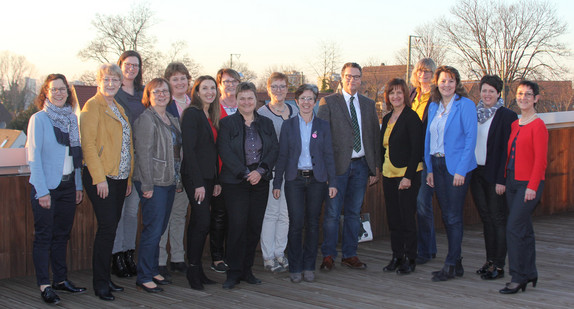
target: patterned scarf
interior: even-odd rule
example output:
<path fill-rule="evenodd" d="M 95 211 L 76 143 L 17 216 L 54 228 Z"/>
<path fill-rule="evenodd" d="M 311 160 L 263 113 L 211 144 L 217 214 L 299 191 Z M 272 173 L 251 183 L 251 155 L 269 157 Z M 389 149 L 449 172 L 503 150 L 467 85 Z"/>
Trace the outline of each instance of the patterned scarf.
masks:
<path fill-rule="evenodd" d="M 482 100 L 480 100 L 477 106 L 477 114 L 478 122 L 481 124 L 485 123 L 486 121 L 494 115 L 497 109 L 503 106 L 504 106 L 504 102 L 502 98 L 499 98 L 496 104 L 490 108 L 486 108 Z"/>
<path fill-rule="evenodd" d="M 60 107 L 54 105 L 46 98 L 43 110 L 46 112 L 53 126 L 55 135 L 58 143 L 65 146 L 69 146 L 69 153 L 73 158 L 74 168 L 80 168 L 82 163 L 82 153 L 80 145 L 79 131 L 77 118 L 73 111 L 71 106 L 67 105 Z"/>

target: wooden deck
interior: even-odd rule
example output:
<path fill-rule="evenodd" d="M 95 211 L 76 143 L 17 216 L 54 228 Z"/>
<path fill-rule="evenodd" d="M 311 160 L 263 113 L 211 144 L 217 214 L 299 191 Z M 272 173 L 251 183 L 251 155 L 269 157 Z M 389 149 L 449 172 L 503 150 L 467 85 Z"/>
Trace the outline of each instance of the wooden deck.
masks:
<path fill-rule="evenodd" d="M 437 236 L 439 251 L 438 258 L 424 265 L 419 265 L 413 274 L 404 276 L 383 272 L 382 268 L 390 257 L 390 246 L 388 238 L 360 244 L 359 255 L 370 267 L 364 271 L 347 269 L 338 265 L 331 273 L 317 272 L 316 283 L 291 284 L 287 273 L 273 274 L 263 271 L 260 253 L 256 259 L 255 275 L 264 281 L 262 285 L 253 286 L 243 282 L 231 291 L 222 290 L 221 285 L 208 286 L 204 292 L 189 289 L 184 275 L 174 274 L 174 284 L 166 287 L 164 293 L 150 294 L 135 290 L 135 279 L 113 279 L 118 284 L 126 287 L 126 292 L 115 294 L 116 302 L 104 302 L 95 297 L 91 288 L 91 272 L 87 270 L 72 272 L 68 277 L 78 285 L 89 287 L 88 293 L 81 295 L 60 294 L 62 301 L 59 306 L 68 308 L 288 308 L 574 308 L 574 243 L 571 238 L 574 233 L 574 212 L 562 214 L 535 218 L 539 282 L 535 289 L 530 284 L 525 292 L 514 295 L 502 295 L 497 292 L 509 279 L 508 275 L 503 279 L 492 281 L 481 280 L 474 272 L 484 261 L 484 244 L 480 225 L 466 227 L 463 243 L 463 262 L 466 272 L 462 278 L 437 283 L 431 282 L 431 272 L 440 268 L 446 251 L 446 237 L 442 231 Z M 42 302 L 33 276 L 0 280 L 0 308 L 47 308 L 52 307 Z M 220 282 L 224 282 L 224 276 L 205 269 L 209 277 Z"/>

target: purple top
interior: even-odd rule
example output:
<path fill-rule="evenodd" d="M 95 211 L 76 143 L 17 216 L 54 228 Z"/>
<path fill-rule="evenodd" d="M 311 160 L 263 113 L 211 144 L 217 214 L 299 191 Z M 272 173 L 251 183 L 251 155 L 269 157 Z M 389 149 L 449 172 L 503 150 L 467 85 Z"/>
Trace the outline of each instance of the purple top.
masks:
<path fill-rule="evenodd" d="M 257 123 L 253 122 L 250 126 L 244 125 L 245 133 L 245 139 L 244 144 L 245 158 L 246 166 L 257 165 L 260 163 L 261 159 L 262 143 L 261 138 L 258 133 L 255 127 Z M 264 169 L 259 166 L 256 170 L 262 175 L 265 173 Z M 250 170 L 247 174 L 251 171 Z"/>

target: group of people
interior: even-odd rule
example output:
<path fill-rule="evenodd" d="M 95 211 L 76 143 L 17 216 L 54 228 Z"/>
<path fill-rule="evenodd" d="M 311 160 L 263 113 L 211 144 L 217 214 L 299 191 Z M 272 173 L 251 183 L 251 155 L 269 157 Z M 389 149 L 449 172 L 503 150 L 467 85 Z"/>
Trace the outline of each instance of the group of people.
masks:
<path fill-rule="evenodd" d="M 322 98 L 315 113 L 319 93 L 316 85 L 302 84 L 295 92 L 296 106 L 285 102 L 288 86 L 287 75 L 273 72 L 266 84 L 271 101 L 257 110 L 257 88 L 232 69 L 221 69 L 215 77 L 199 76 L 190 87 L 191 76 L 183 63 L 169 63 L 164 76 L 142 84 L 142 59 L 136 51 L 126 51 L 116 64 L 102 64 L 97 71 L 97 92 L 82 108 L 79 121 L 74 111 L 77 103 L 64 74 L 48 75 L 35 102 L 40 111 L 31 117 L 28 128 L 28 150 L 32 207 L 35 221 L 34 262 L 42 299 L 49 304 L 61 302 L 55 291 L 82 293 L 86 288 L 76 286 L 67 278 L 66 250 L 76 208 L 86 191 L 98 222 L 93 247 L 93 290 L 101 300 L 115 300 L 113 293 L 124 289 L 111 281 L 111 272 L 120 277 L 137 276 L 136 288 L 153 294 L 172 282 L 167 262 L 170 255 L 170 270 L 185 273 L 190 287 L 199 290 L 216 283 L 205 275 L 202 260 L 206 238 L 210 235 L 211 269 L 227 274 L 223 289 L 231 289 L 242 281 L 252 284 L 262 283 L 252 272 L 256 247 L 260 241 L 265 269 L 275 272 L 289 271 L 291 282 L 314 281 L 318 250 L 320 217 L 324 206 L 321 270 L 330 271 L 335 267 L 340 221 L 343 213 L 341 264 L 354 270 L 368 267 L 357 255 L 361 208 L 367 187 L 378 182 L 381 172 L 393 255 L 384 270 L 407 274 L 436 255 L 432 213 L 432 194 L 436 191 L 449 241 L 448 255 L 441 270 L 433 273 L 432 281 L 444 281 L 463 274 L 461 250 L 463 203 L 469 183 L 484 226 L 488 262 L 477 271 L 485 279 L 502 278 L 507 245 L 512 280 L 500 293 L 514 293 L 537 280 L 532 224 L 529 216 L 539 200 L 543 189 L 548 135 L 544 124 L 536 115 L 534 106 L 540 96 L 537 84 L 527 81 L 520 82 L 516 97 L 523 118 L 505 108 L 500 96 L 503 82 L 496 76 L 485 76 L 481 81 L 481 101 L 476 105 L 467 98 L 457 70 L 447 66 L 437 67 L 431 59 L 421 59 L 413 72 L 411 92 L 403 79 L 392 79 L 385 87 L 384 98 L 390 110 L 380 127 L 374 101 L 358 93 L 363 72 L 359 63 L 346 63 L 341 70 L 342 91 Z M 136 240 L 140 204 L 142 225 L 136 261 Z M 187 245 L 183 244 L 188 208 Z M 50 285 L 50 266 L 54 277 Z"/>

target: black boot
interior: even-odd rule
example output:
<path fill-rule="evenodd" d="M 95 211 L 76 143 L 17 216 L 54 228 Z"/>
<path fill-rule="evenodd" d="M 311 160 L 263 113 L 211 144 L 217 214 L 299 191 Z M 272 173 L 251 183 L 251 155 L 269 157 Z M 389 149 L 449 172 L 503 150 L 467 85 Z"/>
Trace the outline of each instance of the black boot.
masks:
<path fill-rule="evenodd" d="M 137 268 L 134 258 L 135 260 L 135 251 L 136 250 L 132 249 L 125 252 L 124 253 L 124 260 L 126 267 L 127 271 L 133 276 L 137 276 Z"/>
<path fill-rule="evenodd" d="M 186 276 L 189 284 L 192 289 L 197 290 L 204 290 L 204 287 L 201 278 L 201 269 L 200 265 L 196 265 L 190 264 L 188 268 L 187 267 L 187 272 Z"/>
<path fill-rule="evenodd" d="M 129 271 L 126 267 L 124 260 L 124 254 L 123 252 L 119 252 L 112 255 L 112 273 L 121 278 L 131 277 L 131 273 Z"/>
<path fill-rule="evenodd" d="M 407 257 L 405 257 L 402 262 L 402 264 L 398 267 L 397 271 L 396 269 L 397 274 L 408 274 L 414 271 L 416 267 L 416 264 L 415 259 L 410 259 Z"/>
<path fill-rule="evenodd" d="M 391 272 L 394 271 L 400 266 L 402 262 L 402 258 L 398 258 L 393 255 L 393 256 L 392 260 L 388 263 L 388 265 L 383 268 L 383 271 L 387 272 Z"/>
<path fill-rule="evenodd" d="M 208 284 L 206 285 L 216 284 L 217 282 L 210 279 L 206 276 L 201 265 L 199 265 L 200 273 L 200 279 L 202 284 Z"/>

